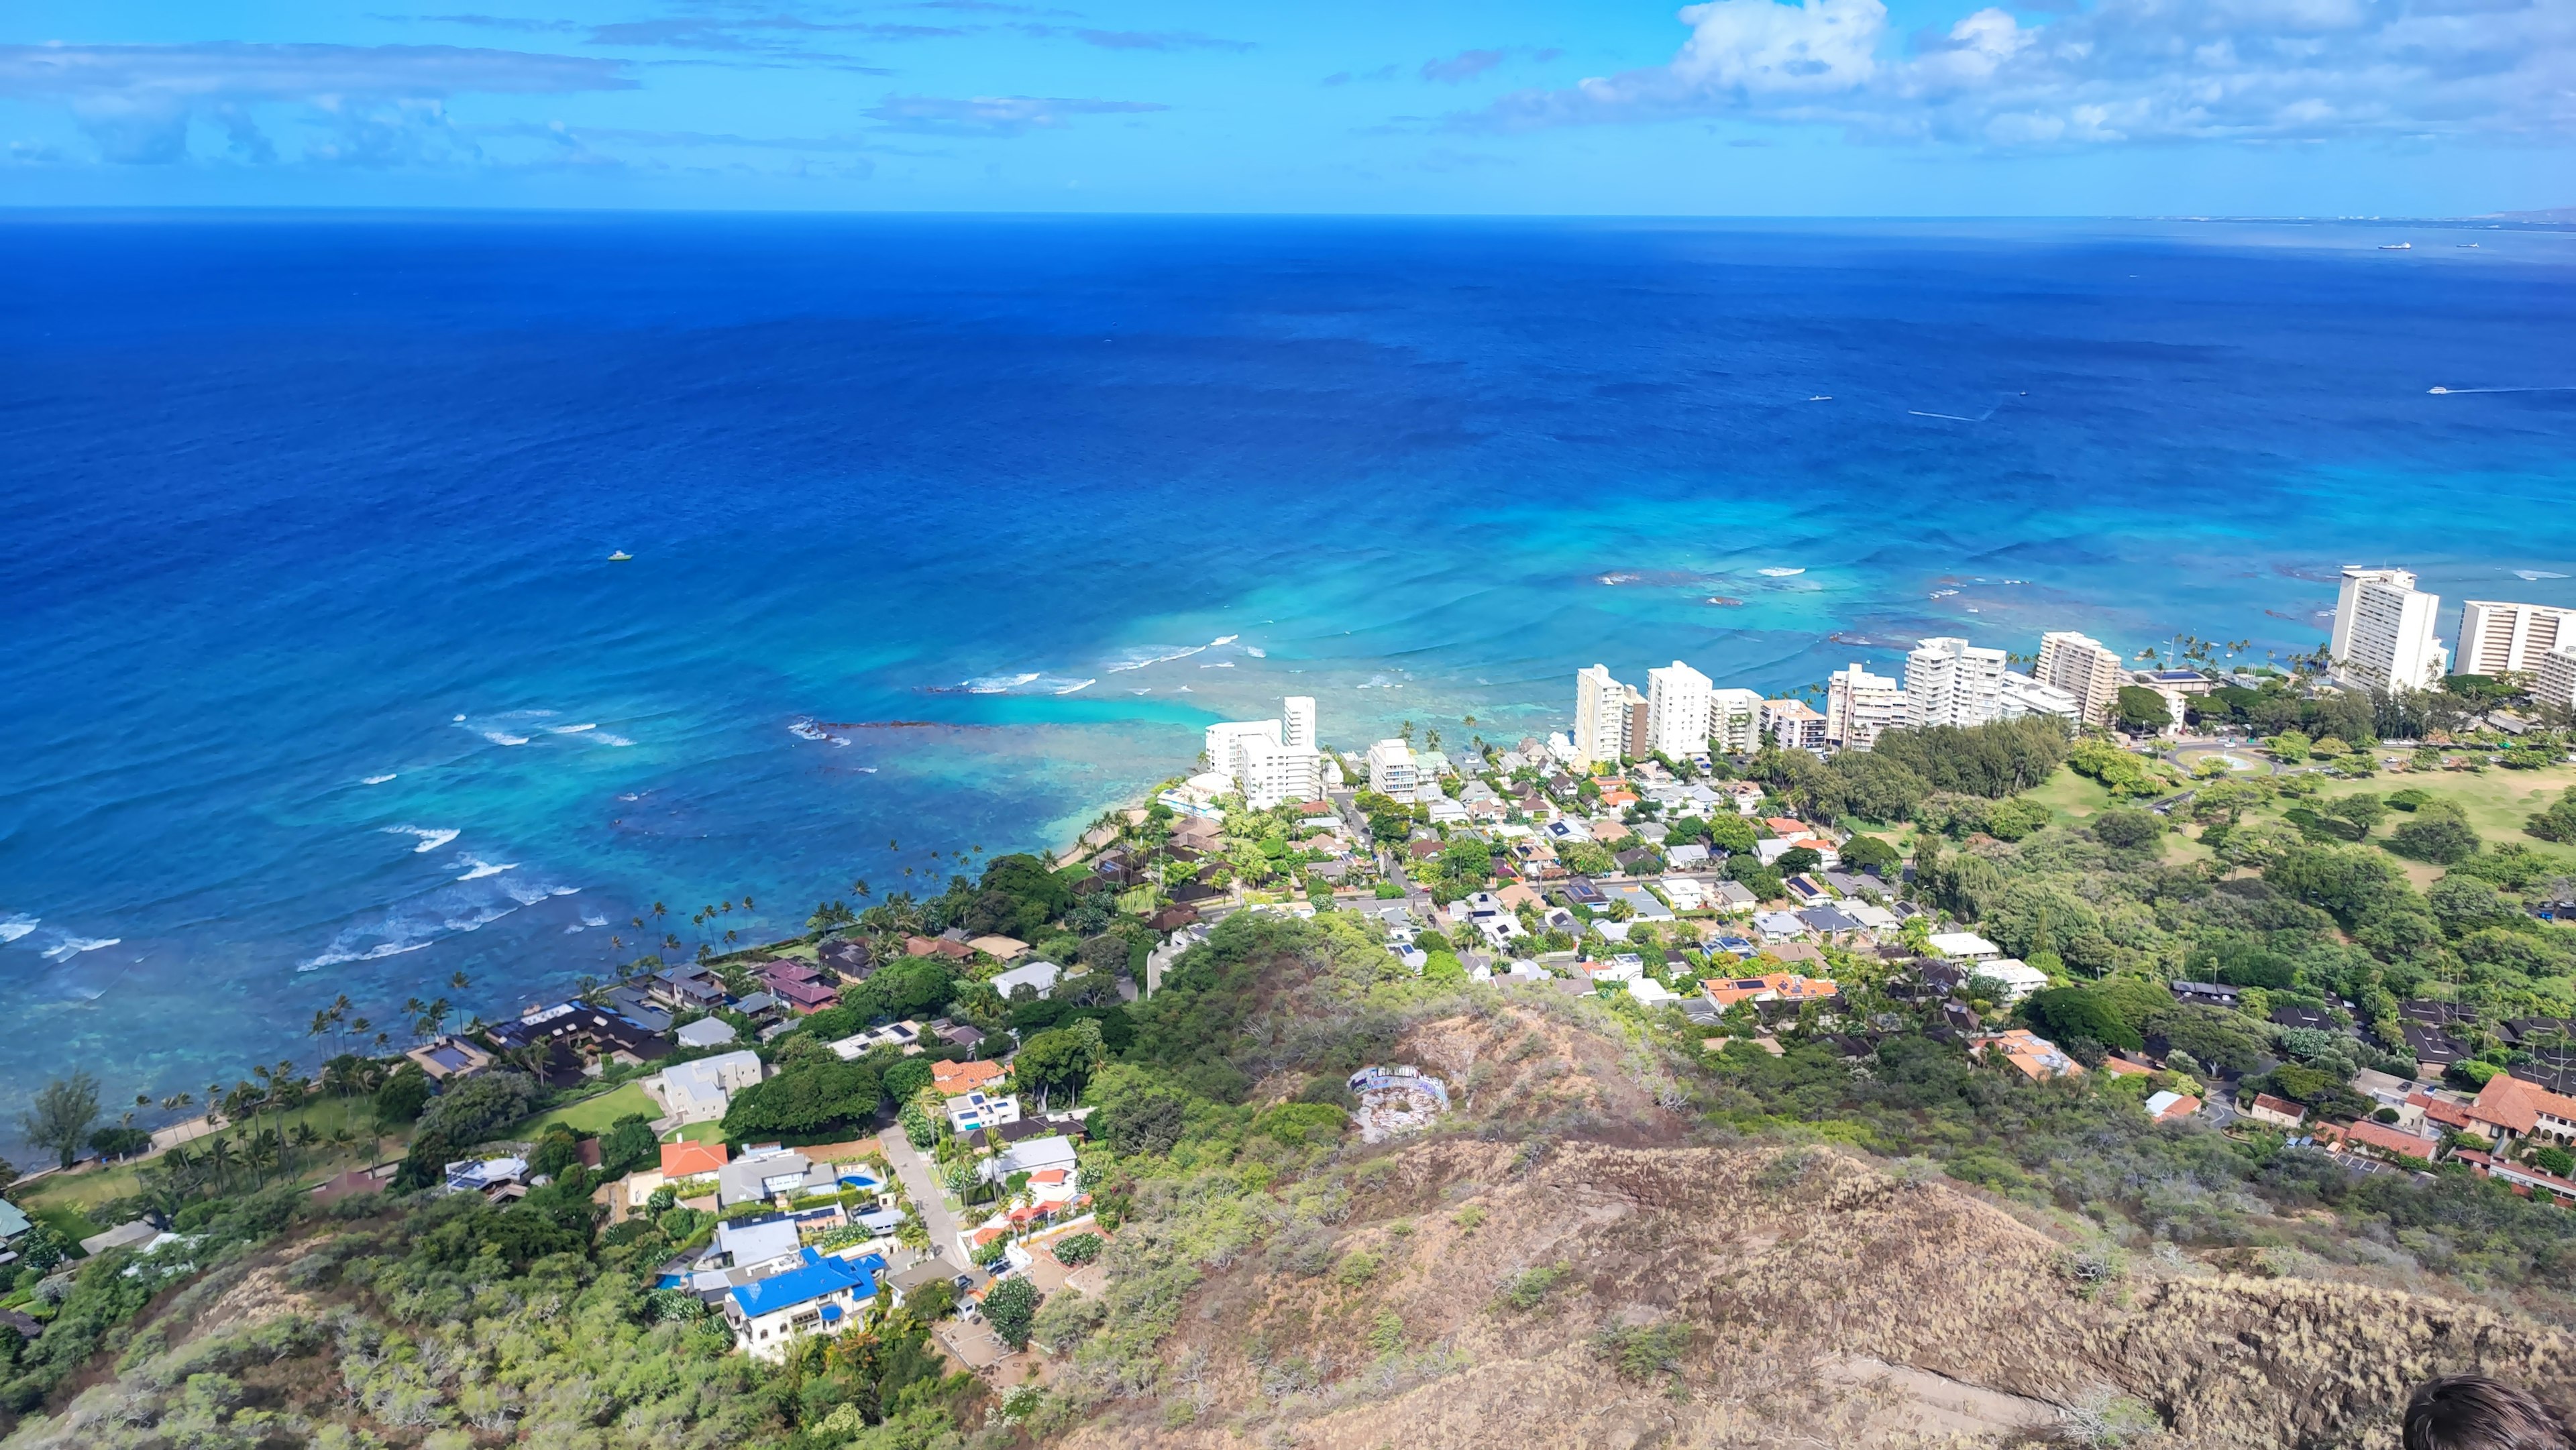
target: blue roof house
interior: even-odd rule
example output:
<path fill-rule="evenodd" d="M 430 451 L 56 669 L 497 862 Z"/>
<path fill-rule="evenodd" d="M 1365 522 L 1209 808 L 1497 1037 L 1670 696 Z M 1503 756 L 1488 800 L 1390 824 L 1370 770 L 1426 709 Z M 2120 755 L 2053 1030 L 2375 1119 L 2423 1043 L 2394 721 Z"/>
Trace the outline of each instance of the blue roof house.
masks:
<path fill-rule="evenodd" d="M 783 1361 L 792 1342 L 802 1336 L 839 1334 L 854 1325 L 860 1308 L 873 1298 L 888 1261 L 872 1253 L 851 1260 L 827 1256 L 810 1247 L 800 1250 L 798 1267 L 733 1288 L 723 1309 L 738 1346 L 758 1359 Z"/>

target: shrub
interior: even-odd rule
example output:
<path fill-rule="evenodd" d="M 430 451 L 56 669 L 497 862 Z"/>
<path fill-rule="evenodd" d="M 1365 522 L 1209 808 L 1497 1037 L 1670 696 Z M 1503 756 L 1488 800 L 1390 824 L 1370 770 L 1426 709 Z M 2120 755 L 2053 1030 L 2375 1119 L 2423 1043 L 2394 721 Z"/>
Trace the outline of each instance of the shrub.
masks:
<path fill-rule="evenodd" d="M 1346 1287 L 1357 1287 L 1375 1277 L 1382 1263 L 1375 1254 L 1362 1250 L 1346 1255 L 1336 1268 L 1335 1279 Z"/>
<path fill-rule="evenodd" d="M 1094 1261 L 1102 1253 L 1103 1241 L 1098 1235 L 1085 1233 L 1067 1236 L 1056 1241 L 1052 1247 L 1053 1254 L 1059 1261 L 1068 1265 L 1078 1265 Z"/>
<path fill-rule="evenodd" d="M 2549 1146 L 2536 1149 L 2530 1155 L 2532 1163 L 2542 1170 L 2562 1178 L 2576 1176 L 2576 1155 L 2563 1148 Z"/>
<path fill-rule="evenodd" d="M 1694 1335 L 1693 1326 L 1682 1322 L 1666 1321 L 1653 1324 L 1606 1328 L 1594 1336 L 1594 1346 L 1623 1378 L 1649 1381 L 1657 1375 L 1679 1373 L 1679 1356 L 1687 1349 Z"/>
<path fill-rule="evenodd" d="M 2387 848 L 2397 854 L 2436 864 L 2449 865 L 2465 860 L 2480 849 L 2480 839 L 2465 821 L 2456 816 L 2419 810 L 2415 818 L 2396 827 L 2387 838 Z"/>
<path fill-rule="evenodd" d="M 1559 1263 L 1527 1270 L 1507 1280 L 1498 1299 L 1501 1304 L 1517 1311 L 1526 1312 L 1537 1308 L 1569 1275 L 1568 1265 Z"/>

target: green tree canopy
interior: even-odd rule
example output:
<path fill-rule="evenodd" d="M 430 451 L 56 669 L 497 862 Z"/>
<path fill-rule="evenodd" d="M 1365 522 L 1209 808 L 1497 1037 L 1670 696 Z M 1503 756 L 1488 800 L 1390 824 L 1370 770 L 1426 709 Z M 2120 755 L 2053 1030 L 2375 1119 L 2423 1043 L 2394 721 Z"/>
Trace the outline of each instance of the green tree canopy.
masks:
<path fill-rule="evenodd" d="M 101 1112 L 97 1080 L 85 1071 L 76 1071 L 66 1077 L 53 1080 L 37 1092 L 29 1109 L 20 1116 L 21 1133 L 32 1146 L 57 1153 L 60 1168 L 69 1169 Z"/>
<path fill-rule="evenodd" d="M 883 1095 L 878 1075 L 864 1063 L 831 1059 L 786 1072 L 734 1093 L 723 1122 L 727 1137 L 737 1140 L 778 1135 L 803 1135 L 872 1118 Z"/>

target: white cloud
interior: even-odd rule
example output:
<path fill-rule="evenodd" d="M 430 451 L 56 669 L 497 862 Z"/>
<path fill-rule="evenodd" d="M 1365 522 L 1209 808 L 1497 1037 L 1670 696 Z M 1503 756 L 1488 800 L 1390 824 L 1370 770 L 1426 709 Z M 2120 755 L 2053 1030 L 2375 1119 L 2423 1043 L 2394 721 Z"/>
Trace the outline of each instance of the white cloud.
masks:
<path fill-rule="evenodd" d="M 1036 129 L 1061 129 L 1076 115 L 1158 112 L 1169 108 L 1158 103 L 1022 96 L 988 96 L 961 98 L 889 95 L 867 114 L 890 129 L 941 134 L 1002 137 L 1020 135 Z"/>
<path fill-rule="evenodd" d="M 2576 124 L 2576 4 L 2565 0 L 2100 0 L 2089 9 L 2032 25 L 1999 8 L 1977 9 L 1946 28 L 1896 44 L 1881 0 L 1713 0 L 1678 12 L 1693 31 L 1670 64 L 1506 97 L 1467 124 L 1516 128 L 1718 115 L 1830 123 L 1882 137 L 1968 141 L 2007 146 L 2218 139 L 2291 140 L 2356 136 L 2510 136 L 2562 140 Z"/>
<path fill-rule="evenodd" d="M 470 148 L 447 127 L 444 100 L 467 92 L 549 94 L 630 87 L 619 61 L 463 47 L 216 43 L 189 45 L 0 45 L 0 96 L 65 105 L 110 161 L 164 164 L 188 159 L 190 125 L 202 122 L 222 129 L 233 155 L 260 162 L 276 158 L 276 149 L 256 119 L 260 107 L 291 104 L 329 133 L 305 151 L 306 160 L 378 166 L 428 160 Z"/>

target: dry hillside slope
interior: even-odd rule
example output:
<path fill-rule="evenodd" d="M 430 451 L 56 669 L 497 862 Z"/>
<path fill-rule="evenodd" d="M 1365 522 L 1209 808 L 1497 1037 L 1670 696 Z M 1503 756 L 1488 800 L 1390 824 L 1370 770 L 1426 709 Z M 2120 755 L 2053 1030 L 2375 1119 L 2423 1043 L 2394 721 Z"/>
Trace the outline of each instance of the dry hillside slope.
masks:
<path fill-rule="evenodd" d="M 1251 1257 L 1207 1279 L 1165 1349 L 1173 1372 L 1160 1403 L 1117 1406 L 1072 1438 L 1082 1446 L 1649 1446 L 1994 1444 L 2083 1438 L 2145 1447 L 2394 1446 L 2394 1415 L 2410 1386 L 2435 1373 L 2480 1367 L 2564 1396 L 2574 1343 L 2564 1333 L 2473 1306 L 2358 1286 L 2221 1274 L 2176 1256 L 2150 1257 L 2088 1285 L 2090 1259 L 1935 1175 L 1912 1176 L 1824 1149 L 1557 1147 L 1540 1155 L 1506 1144 L 1451 1139 L 1417 1145 L 1370 1165 L 1340 1224 L 1334 1267 L 1315 1275 Z M 1625 1329 L 1626 1373 L 1605 1339 Z"/>

